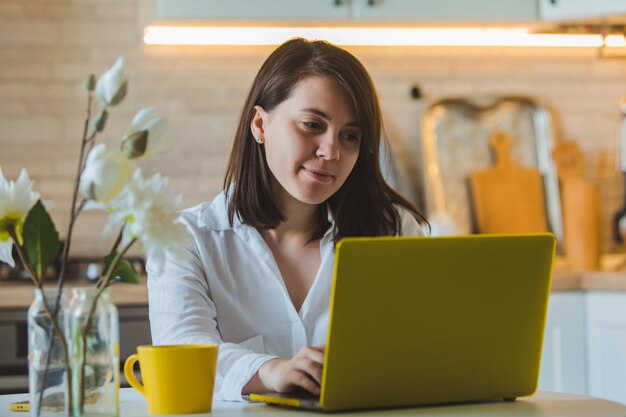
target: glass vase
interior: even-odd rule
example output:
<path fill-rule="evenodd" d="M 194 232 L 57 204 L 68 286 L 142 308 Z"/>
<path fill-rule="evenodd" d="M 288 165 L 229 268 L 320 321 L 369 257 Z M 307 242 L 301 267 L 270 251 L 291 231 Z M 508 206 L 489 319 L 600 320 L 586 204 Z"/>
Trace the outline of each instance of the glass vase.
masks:
<path fill-rule="evenodd" d="M 119 325 L 117 308 L 110 300 L 107 290 L 99 294 L 99 290 L 95 288 L 75 288 L 67 312 L 67 318 L 69 325 L 70 366 L 72 375 L 73 413 L 75 417 L 86 416 L 115 417 L 119 416 Z"/>
<path fill-rule="evenodd" d="M 29 397 L 31 416 L 38 417 L 68 416 L 68 395 L 69 390 L 64 333 L 63 332 L 66 316 L 67 300 L 65 292 L 61 292 L 57 316 L 57 326 L 53 325 L 49 312 L 54 312 L 58 289 L 47 289 L 43 291 L 36 289 L 34 299 L 28 311 L 28 337 Z"/>

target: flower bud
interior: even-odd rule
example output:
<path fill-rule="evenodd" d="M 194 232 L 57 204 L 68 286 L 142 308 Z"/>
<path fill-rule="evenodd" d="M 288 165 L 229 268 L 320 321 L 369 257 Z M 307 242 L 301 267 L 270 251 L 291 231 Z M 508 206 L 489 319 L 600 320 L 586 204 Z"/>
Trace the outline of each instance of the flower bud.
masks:
<path fill-rule="evenodd" d="M 100 112 L 92 119 L 92 127 L 94 131 L 98 132 L 102 132 L 104 129 L 108 116 L 108 111 L 104 110 Z"/>
<path fill-rule="evenodd" d="M 85 168 L 80 178 L 80 192 L 85 198 L 95 200 L 104 203 L 108 202 L 116 196 L 128 181 L 131 178 L 134 167 L 134 163 L 128 160 L 121 151 L 106 151 L 105 144 L 101 143 L 93 148 L 87 156 L 86 161 Z"/>
<path fill-rule="evenodd" d="M 94 74 L 89 74 L 85 79 L 83 85 L 83 87 L 85 91 L 93 91 L 95 87 L 96 83 L 96 79 Z"/>
<path fill-rule="evenodd" d="M 122 143 L 122 150 L 128 159 L 132 159 L 140 157 L 144 155 L 147 147 L 148 141 L 148 131 L 143 130 L 133 133 L 124 139 Z"/>
<path fill-rule="evenodd" d="M 165 133 L 167 129 L 167 119 L 161 117 L 156 109 L 152 107 L 148 107 L 140 110 L 135 116 L 129 128 L 125 134 L 122 147 L 128 158 L 135 158 L 148 159 L 157 154 L 163 153 L 169 150 L 172 146 L 173 142 L 165 137 Z"/>
<path fill-rule="evenodd" d="M 125 97 L 127 93 L 127 88 L 128 84 L 126 80 L 119 88 L 117 92 L 110 101 L 109 104 L 110 106 L 114 106 L 121 102 Z"/>
<path fill-rule="evenodd" d="M 124 58 L 120 57 L 110 69 L 100 76 L 95 87 L 95 94 L 102 107 L 113 106 L 121 102 L 125 96 L 127 91 L 127 75 L 125 69 Z"/>

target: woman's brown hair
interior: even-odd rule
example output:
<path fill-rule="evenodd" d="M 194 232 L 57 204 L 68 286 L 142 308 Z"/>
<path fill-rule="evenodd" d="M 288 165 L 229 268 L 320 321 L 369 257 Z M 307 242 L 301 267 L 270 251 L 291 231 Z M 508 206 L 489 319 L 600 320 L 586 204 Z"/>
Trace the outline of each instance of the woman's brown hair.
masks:
<path fill-rule="evenodd" d="M 400 216 L 393 204 L 405 207 L 426 225 L 425 219 L 412 204 L 391 188 L 384 180 L 379 163 L 379 152 L 382 129 L 382 119 L 377 96 L 372 82 L 364 66 L 349 52 L 323 41 L 313 41 L 297 38 L 286 42 L 276 49 L 264 62 L 253 83 L 244 105 L 232 148 L 224 182 L 224 188 L 229 198 L 228 212 L 231 226 L 235 215 L 244 223 L 259 229 L 275 228 L 285 218 L 272 197 L 271 182 L 272 174 L 267 166 L 264 147 L 255 142 L 250 126 L 254 113 L 254 106 L 258 105 L 268 112 L 287 99 L 299 81 L 310 76 L 328 77 L 335 80 L 346 93 L 354 109 L 362 134 L 358 159 L 352 171 L 340 189 L 326 201 L 335 222 L 334 241 L 349 236 L 376 236 L 395 235 L 401 232 Z M 324 205 L 321 205 L 316 228 L 310 240 L 320 239 L 329 226 Z"/>

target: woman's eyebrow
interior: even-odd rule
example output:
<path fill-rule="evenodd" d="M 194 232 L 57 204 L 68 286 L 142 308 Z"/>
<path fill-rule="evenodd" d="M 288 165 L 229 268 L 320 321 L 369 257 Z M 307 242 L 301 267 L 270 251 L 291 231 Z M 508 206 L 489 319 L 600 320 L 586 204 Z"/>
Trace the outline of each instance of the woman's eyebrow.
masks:
<path fill-rule="evenodd" d="M 303 108 L 299 110 L 302 112 L 307 112 L 315 114 L 329 122 L 331 122 L 332 118 L 327 114 L 321 110 L 317 108 Z M 353 127 L 360 127 L 358 123 L 356 122 L 351 122 L 347 124 L 346 125 L 346 126 Z"/>
<path fill-rule="evenodd" d="M 316 108 L 303 108 L 299 110 L 302 112 L 307 112 L 315 114 L 319 116 L 328 121 L 330 121 L 332 120 L 330 116 L 324 112 Z"/>

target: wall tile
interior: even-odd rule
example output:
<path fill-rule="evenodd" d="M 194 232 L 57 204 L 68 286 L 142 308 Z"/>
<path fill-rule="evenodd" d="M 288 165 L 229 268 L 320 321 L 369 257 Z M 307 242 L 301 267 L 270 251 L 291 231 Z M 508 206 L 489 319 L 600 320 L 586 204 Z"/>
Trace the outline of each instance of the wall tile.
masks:
<path fill-rule="evenodd" d="M 65 0 L 52 2 L 37 0 L 5 0 L 0 3 L 0 100 L 0 164 L 8 177 L 16 177 L 21 167 L 27 167 L 44 197 L 56 201 L 53 216 L 61 233 L 65 233 L 74 172 L 85 111 L 85 94 L 81 88 L 83 78 L 90 72 L 101 74 L 122 54 L 126 57 L 131 78 L 128 96 L 120 106 L 112 109 L 107 129 L 101 137 L 109 147 L 116 147 L 137 110 L 145 106 L 155 106 L 170 120 L 169 134 L 179 142 L 171 153 L 142 165 L 146 175 L 159 171 L 171 178 L 171 185 L 183 194 L 183 206 L 190 206 L 209 199 L 220 191 L 231 142 L 242 105 L 256 72 L 273 47 L 179 47 L 142 45 L 139 27 L 141 0 Z M 610 241 L 610 216 L 622 204 L 624 180 L 614 167 L 616 137 L 621 117 L 617 104 L 619 98 L 626 95 L 626 59 L 601 60 L 595 50 L 564 48 L 498 48 L 354 47 L 350 49 L 367 67 L 378 89 L 387 133 L 397 157 L 417 195 L 421 179 L 420 116 L 429 105 L 442 97 L 517 94 L 529 96 L 544 103 L 552 112 L 557 140 L 577 140 L 585 153 L 585 174 L 599 185 L 603 204 L 605 248 L 609 251 L 618 249 Z M 74 254 L 89 255 L 105 253 L 110 243 L 93 234 L 107 219 L 102 213 L 89 212 L 76 225 Z M 418 84 L 425 95 L 420 101 L 411 98 L 409 89 Z M 600 153 L 606 154 L 602 167 Z"/>

